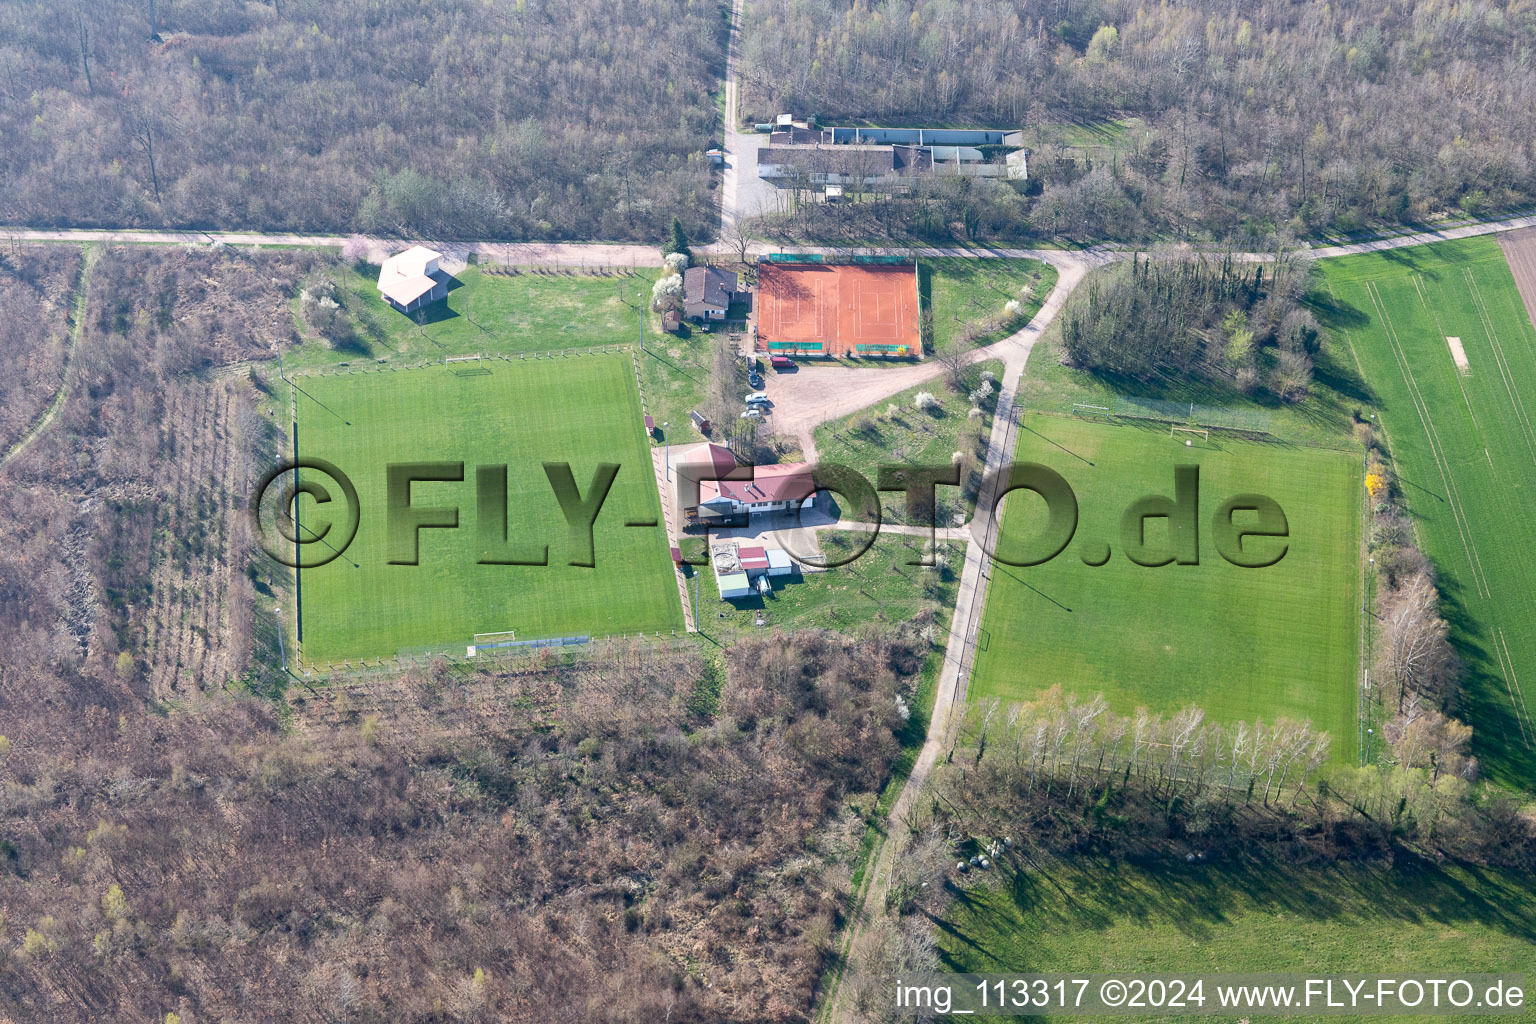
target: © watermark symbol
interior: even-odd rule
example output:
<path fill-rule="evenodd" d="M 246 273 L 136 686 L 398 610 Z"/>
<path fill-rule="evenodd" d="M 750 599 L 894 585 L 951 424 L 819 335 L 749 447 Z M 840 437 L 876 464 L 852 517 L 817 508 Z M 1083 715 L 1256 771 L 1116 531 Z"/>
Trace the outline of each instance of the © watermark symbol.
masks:
<path fill-rule="evenodd" d="M 1221 559 L 1240 568 L 1265 568 L 1279 563 L 1290 549 L 1290 523 L 1277 501 L 1258 493 L 1231 494 L 1216 503 L 1208 521 L 1203 518 L 1199 466 L 1174 465 L 1171 494 L 1148 494 L 1131 501 L 1120 516 L 1118 538 L 1085 538 L 1076 549 L 1083 564 L 1094 567 L 1109 563 L 1116 545 L 1130 562 L 1145 567 L 1200 565 L 1203 526 Z M 793 524 L 777 533 L 792 559 L 817 569 L 847 565 L 867 553 L 883 527 L 880 492 L 903 494 L 908 520 L 926 532 L 927 545 L 912 565 L 932 565 L 937 528 L 937 487 L 961 485 L 958 465 L 881 465 L 873 482 L 852 467 L 821 463 L 808 469 L 809 483 L 786 499 L 764 503 L 792 516 Z M 400 566 L 419 566 L 421 530 L 459 530 L 463 501 L 455 504 L 417 504 L 413 484 L 473 484 L 476 565 L 546 566 L 550 563 L 547 538 L 514 538 L 509 531 L 509 465 L 475 464 L 472 475 L 463 461 L 392 462 L 383 467 L 385 563 Z M 324 459 L 305 457 L 276 466 L 259 480 L 250 502 L 255 535 L 268 555 L 288 567 L 317 568 L 343 556 L 358 532 L 363 512 L 356 487 L 343 471 Z M 1077 537 L 1080 518 L 1077 494 L 1064 476 L 1041 463 L 1023 462 L 1004 466 L 984 476 L 969 531 L 988 557 L 1015 568 L 1040 565 L 1059 557 Z M 544 462 L 541 466 L 566 525 L 568 565 L 596 567 L 594 527 L 622 466 L 613 462 L 598 465 L 583 490 L 567 462 Z M 813 496 L 835 494 L 867 525 L 862 544 L 834 559 L 808 548 L 801 538 Z M 1033 523 L 1024 542 L 1002 550 L 1000 531 L 990 528 L 1004 497 L 1020 491 L 1036 494 L 1044 503 L 1043 525 Z M 752 466 L 680 477 L 680 506 L 697 507 L 701 483 L 751 480 Z M 625 527 L 655 527 L 660 524 L 654 519 L 625 521 Z M 1167 528 L 1156 541 L 1147 526 L 1154 520 Z M 301 513 L 300 498 L 307 496 L 310 508 Z M 684 559 L 688 564 L 703 565 L 708 559 Z M 744 502 L 743 515 L 758 511 Z"/>

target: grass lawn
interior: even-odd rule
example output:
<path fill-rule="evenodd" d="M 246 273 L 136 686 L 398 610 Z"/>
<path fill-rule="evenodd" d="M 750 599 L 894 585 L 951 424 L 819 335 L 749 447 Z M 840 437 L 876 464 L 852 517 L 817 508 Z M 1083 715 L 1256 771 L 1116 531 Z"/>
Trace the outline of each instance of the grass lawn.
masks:
<path fill-rule="evenodd" d="M 351 266 L 330 267 L 308 285 L 313 290 L 331 281 L 337 299 L 358 330 L 359 346 L 341 352 L 305 329 L 307 341 L 284 352 L 289 367 L 330 366 L 340 360 L 410 362 L 472 352 L 521 353 L 636 343 L 656 271 L 619 269 L 607 276 L 538 268 L 520 268 L 514 274 L 490 273 L 473 264 L 459 272 L 446 300 L 427 308 L 422 324 L 390 307 L 377 293 L 377 267 L 361 273 Z M 661 337 L 655 317 L 646 312 L 643 319 L 649 337 Z"/>
<path fill-rule="evenodd" d="M 1084 696 L 1101 691 L 1120 714 L 1144 706 L 1163 713 L 1198 704 L 1215 721 L 1305 719 L 1333 736 L 1334 759 L 1347 762 L 1355 757 L 1362 481 L 1359 457 L 1349 453 L 1238 441 L 1217 435 L 1186 448 L 1161 427 L 1107 424 L 1028 412 L 1021 421 L 1016 462 L 1041 462 L 1066 478 L 1076 495 L 1080 514 L 1075 537 L 1064 552 L 1045 564 L 1024 568 L 994 563 L 970 697 L 1026 699 L 1055 684 Z M 1148 495 L 1173 495 L 1175 465 L 1199 466 L 1199 564 L 1146 567 L 1130 562 L 1121 541 L 1120 518 L 1133 501 Z M 1282 507 L 1289 525 L 1288 549 L 1277 565 L 1240 569 L 1217 553 L 1211 523 L 1221 501 L 1244 492 L 1267 495 Z M 1006 506 L 999 554 L 1019 553 L 1042 529 L 1044 501 L 1030 491 L 1016 491 Z M 1164 551 L 1169 527 L 1166 520 L 1147 521 L 1149 546 Z M 1260 537 L 1247 543 L 1273 552 L 1281 541 Z M 1083 560 L 1101 558 L 1107 542 L 1112 553 L 1107 563 L 1093 568 Z"/>
<path fill-rule="evenodd" d="M 1056 283 L 1057 270 L 1045 262 L 1027 259 L 984 259 L 954 257 L 948 258 L 924 258 L 919 261 L 919 285 L 923 307 L 932 311 L 933 335 L 931 339 L 932 351 L 942 351 L 956 345 L 968 348 L 992 343 L 1023 327 L 1035 315 Z M 1005 305 L 1011 298 L 1021 301 L 1019 312 L 1007 315 Z"/>
<path fill-rule="evenodd" d="M 1473 748 L 1489 778 L 1527 786 L 1536 784 L 1536 737 L 1521 688 L 1536 685 L 1536 615 L 1530 603 L 1531 581 L 1536 578 L 1536 423 L 1536 337 L 1498 243 L 1490 236 L 1320 262 L 1326 284 L 1318 296 L 1318 316 L 1357 362 L 1371 390 L 1424 551 L 1437 565 L 1445 615 L 1452 628 L 1452 640 L 1468 667 L 1461 716 L 1474 727 Z M 1459 337 L 1468 363 L 1465 373 L 1457 369 L 1446 337 Z"/>
<path fill-rule="evenodd" d="M 1353 865 L 1299 866 L 1281 862 L 1231 859 L 1190 865 L 1175 857 L 1156 864 L 1095 858 L 1051 859 L 1013 875 L 1004 869 L 991 886 L 969 887 L 938 927 L 945 965 L 956 972 L 1176 973 L 1227 972 L 1304 972 L 1322 974 L 1426 976 L 1426 972 L 1505 973 L 1529 968 L 1536 935 L 1536 899 L 1525 875 L 1499 870 L 1437 865 L 1399 853 L 1391 867 Z M 1181 1020 L 1172 1015 L 1141 1019 Z"/>
<path fill-rule="evenodd" d="M 775 590 L 771 596 L 721 600 L 709 568 L 702 569 L 697 585 L 700 630 L 708 638 L 724 645 L 762 628 L 822 628 L 849 631 L 869 623 L 898 623 L 931 617 L 936 624 L 938 643 L 944 643 L 964 557 L 964 544 L 940 541 L 938 548 L 947 560 L 948 570 L 940 572 L 907 563 L 921 555 L 919 538 L 883 532 L 864 555 L 845 566 L 774 579 Z M 836 557 L 851 553 L 868 535 L 851 531 L 825 530 L 819 535 L 824 553 Z M 755 625 L 759 616 L 764 619 L 764 627 Z"/>
<path fill-rule="evenodd" d="M 732 332 L 718 325 L 708 333 L 693 327 L 687 336 L 680 337 L 667 334 L 648 336 L 644 353 L 637 353 L 646 408 L 659 427 L 664 422 L 670 423 L 668 438 L 673 445 L 697 443 L 706 439 L 693 426 L 688 415 L 692 409 L 702 409 L 708 393 L 716 346 L 731 343 Z M 720 441 L 734 424 L 715 424 L 711 439 Z M 745 371 L 743 367 L 738 371 L 740 394 L 748 392 Z"/>
<path fill-rule="evenodd" d="M 966 368 L 966 390 L 952 391 L 942 379 L 930 381 L 891 397 L 861 412 L 817 426 L 814 435 L 820 460 L 859 469 L 873 485 L 877 480 L 880 465 L 949 465 L 955 452 L 962 451 L 980 461 L 985 451 L 977 448 L 976 437 L 984 443 L 990 436 L 995 398 L 984 406 L 982 415 L 971 419 L 969 392 L 981 383 L 984 370 L 1000 378 L 1004 368 L 1002 360 L 990 360 Z M 968 519 L 975 500 L 960 488 L 940 487 L 937 491 L 939 506 L 938 526 L 954 526 L 951 517 L 957 510 Z M 882 514 L 888 521 L 905 522 L 905 498 L 899 493 L 882 493 Z M 941 405 L 938 413 L 917 410 L 913 400 L 920 391 L 931 392 Z"/>
<path fill-rule="evenodd" d="M 343 556 L 322 567 L 301 571 L 304 654 L 311 663 L 392 655 L 400 649 L 439 645 L 460 653 L 476 632 L 515 630 L 519 639 L 579 633 L 598 635 L 682 628 L 682 617 L 663 528 L 624 526 L 631 520 L 660 521 L 659 501 L 642 425 L 631 357 L 626 353 L 491 362 L 487 375 L 460 376 L 443 367 L 302 377 L 297 394 L 300 454 L 330 460 L 353 480 L 363 509 L 358 534 Z M 410 488 L 413 506 L 458 506 L 459 528 L 420 530 L 420 565 L 388 565 L 385 466 L 391 462 L 464 461 L 464 482 L 421 482 Z M 548 546 L 548 566 L 479 565 L 475 466 L 508 465 L 508 537 Z M 615 462 L 621 467 L 595 523 L 595 569 L 568 565 L 572 549 L 562 512 L 541 463 L 567 462 L 584 497 L 598 463 Z"/>

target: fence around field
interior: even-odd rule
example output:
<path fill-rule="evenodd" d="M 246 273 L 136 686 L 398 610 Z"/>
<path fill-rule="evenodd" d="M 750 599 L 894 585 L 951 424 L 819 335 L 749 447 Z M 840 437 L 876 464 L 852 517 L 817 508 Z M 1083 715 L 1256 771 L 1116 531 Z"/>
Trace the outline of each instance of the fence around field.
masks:
<path fill-rule="evenodd" d="M 790 264 L 853 265 L 893 265 L 898 266 L 916 263 L 915 256 L 896 254 L 862 254 L 832 255 L 821 253 L 772 253 L 765 257 L 764 262 Z"/>
<path fill-rule="evenodd" d="M 1090 414 L 1113 418 L 1139 419 L 1174 424 L 1253 433 L 1271 433 L 1271 416 L 1263 410 L 1234 408 L 1122 395 L 1093 399 L 1096 404 L 1074 403 L 1071 410 L 1076 415 Z"/>

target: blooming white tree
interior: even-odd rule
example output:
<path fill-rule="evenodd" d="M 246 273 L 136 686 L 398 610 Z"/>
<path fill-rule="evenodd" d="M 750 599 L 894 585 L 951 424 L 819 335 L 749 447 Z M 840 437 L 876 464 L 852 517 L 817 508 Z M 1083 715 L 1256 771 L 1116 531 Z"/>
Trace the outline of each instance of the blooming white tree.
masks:
<path fill-rule="evenodd" d="M 652 294 L 652 310 L 660 311 L 676 303 L 683 293 L 683 278 L 678 272 L 661 276 L 653 285 Z"/>

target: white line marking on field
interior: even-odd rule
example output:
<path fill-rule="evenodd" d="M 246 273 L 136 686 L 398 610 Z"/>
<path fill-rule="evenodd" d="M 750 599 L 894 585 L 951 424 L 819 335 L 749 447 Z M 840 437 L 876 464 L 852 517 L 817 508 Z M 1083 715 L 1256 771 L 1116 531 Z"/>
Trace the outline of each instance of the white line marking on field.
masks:
<path fill-rule="evenodd" d="M 1446 341 L 1450 349 L 1452 357 L 1458 369 L 1465 373 L 1469 372 L 1469 363 L 1461 339 L 1457 337 L 1447 336 Z"/>

